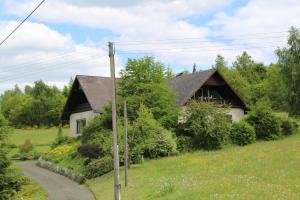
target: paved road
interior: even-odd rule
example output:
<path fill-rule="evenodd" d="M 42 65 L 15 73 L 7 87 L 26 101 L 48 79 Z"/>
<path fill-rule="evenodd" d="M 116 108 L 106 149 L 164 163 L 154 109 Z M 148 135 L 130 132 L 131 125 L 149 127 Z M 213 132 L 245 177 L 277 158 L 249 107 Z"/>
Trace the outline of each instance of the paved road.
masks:
<path fill-rule="evenodd" d="M 48 199 L 51 200 L 94 200 L 94 198 L 92 194 L 84 185 L 80 185 L 63 176 L 57 174 L 36 166 L 35 167 L 35 162 L 20 162 L 16 164 L 19 165 L 22 169 L 25 175 L 26 175 L 34 180 L 39 183 L 42 187 L 46 189 L 48 193 Z"/>

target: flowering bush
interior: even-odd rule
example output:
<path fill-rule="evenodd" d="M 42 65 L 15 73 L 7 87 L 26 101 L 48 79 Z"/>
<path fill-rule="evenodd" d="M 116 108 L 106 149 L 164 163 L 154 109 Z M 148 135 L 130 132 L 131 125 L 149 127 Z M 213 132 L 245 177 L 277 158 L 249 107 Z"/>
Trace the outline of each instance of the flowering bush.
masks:
<path fill-rule="evenodd" d="M 69 152 L 74 148 L 73 146 L 69 144 L 64 144 L 66 145 L 62 145 L 55 148 L 51 150 L 51 151 L 47 154 L 56 156 L 63 155 Z"/>

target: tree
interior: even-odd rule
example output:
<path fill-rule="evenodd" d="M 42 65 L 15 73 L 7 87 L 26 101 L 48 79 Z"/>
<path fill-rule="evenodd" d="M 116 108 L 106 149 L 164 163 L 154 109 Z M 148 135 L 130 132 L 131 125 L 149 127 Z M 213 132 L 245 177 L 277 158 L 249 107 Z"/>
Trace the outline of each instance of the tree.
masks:
<path fill-rule="evenodd" d="M 43 125 L 50 126 L 59 124 L 60 120 L 61 113 L 66 100 L 67 95 L 54 86 L 50 86 L 46 85 L 43 81 L 36 81 L 34 86 L 25 86 L 24 92 L 21 91 L 18 86 L 11 90 L 6 91 L 1 97 L 1 112 L 9 121 L 11 126 L 18 127 L 26 126 Z"/>
<path fill-rule="evenodd" d="M 176 77 L 175 76 L 173 72 L 172 68 L 168 67 L 166 71 L 166 77 L 167 79 L 172 78 Z"/>
<path fill-rule="evenodd" d="M 227 64 L 223 56 L 219 54 L 218 54 L 215 60 L 215 65 L 214 63 L 213 68 L 218 69 L 216 70 L 223 71 L 226 67 L 227 69 Z"/>
<path fill-rule="evenodd" d="M 280 65 L 281 69 L 282 76 L 287 94 L 288 110 L 291 115 L 300 115 L 300 59 L 300 34 L 299 30 L 292 27 L 289 32 L 288 46 L 286 48 L 278 49 L 276 52 L 278 59 L 278 64 Z"/>
<path fill-rule="evenodd" d="M 254 84 L 258 83 L 264 79 L 266 75 L 267 70 L 265 66 L 261 63 L 256 63 L 252 58 L 247 52 L 243 52 L 242 55 L 237 57 L 236 61 L 234 61 L 233 66 L 233 68 L 237 70 L 250 84 Z"/>
<path fill-rule="evenodd" d="M 197 72 L 197 68 L 196 64 L 193 65 L 193 69 L 192 73 L 196 73 Z"/>
<path fill-rule="evenodd" d="M 266 97 L 271 104 L 272 108 L 276 110 L 283 111 L 288 111 L 287 98 L 287 92 L 285 84 L 283 80 L 281 70 L 281 66 L 278 64 L 271 64 L 268 68 L 265 80 L 263 82 L 264 86 L 264 90 Z"/>
<path fill-rule="evenodd" d="M 24 181 L 23 178 L 16 174 L 14 170 L 13 169 L 9 169 L 10 164 L 11 164 L 9 160 L 7 158 L 1 146 L 2 145 L 6 142 L 7 135 L 9 132 L 8 122 L 0 112 L 0 199 L 12 199 L 12 198 L 16 193 L 16 192 L 20 190 L 22 185 Z"/>
<path fill-rule="evenodd" d="M 178 109 L 175 102 L 175 95 L 167 83 L 165 67 L 161 63 L 157 62 L 151 57 L 145 57 L 141 59 L 129 59 L 125 69 L 121 71 L 121 79 L 118 85 L 118 93 L 121 97 L 126 99 L 128 103 L 128 117 L 132 120 L 136 119 L 137 115 L 137 111 L 142 103 L 143 104 L 150 109 L 156 119 L 166 127 L 172 127 L 177 123 Z"/>

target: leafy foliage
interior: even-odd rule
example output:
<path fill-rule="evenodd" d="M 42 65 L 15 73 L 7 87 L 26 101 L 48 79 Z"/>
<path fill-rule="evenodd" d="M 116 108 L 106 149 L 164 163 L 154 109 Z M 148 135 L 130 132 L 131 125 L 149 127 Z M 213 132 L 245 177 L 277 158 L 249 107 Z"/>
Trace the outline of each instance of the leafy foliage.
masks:
<path fill-rule="evenodd" d="M 165 130 L 159 134 L 156 134 L 146 145 L 145 151 L 144 154 L 147 157 L 152 158 L 156 158 L 168 156 L 172 155 L 177 153 L 177 145 L 173 137 L 171 132 L 167 130 Z"/>
<path fill-rule="evenodd" d="M 216 105 L 212 103 L 208 102 L 195 101 L 191 101 L 188 105 L 186 111 L 186 115 L 185 117 L 186 121 L 184 125 L 186 130 L 193 139 L 195 148 L 212 149 L 220 149 L 226 143 L 229 136 L 230 130 L 230 123 L 227 116 L 227 109 Z"/>
<path fill-rule="evenodd" d="M 84 174 L 86 178 L 94 178 L 100 176 L 113 170 L 113 159 L 111 156 L 108 156 L 95 160 L 92 161 L 85 167 Z"/>
<path fill-rule="evenodd" d="M 256 139 L 256 136 L 254 127 L 253 127 L 246 122 L 245 121 L 241 121 L 232 124 L 231 133 L 231 138 L 233 143 L 238 145 L 243 146 L 249 144 L 254 143 Z"/>
<path fill-rule="evenodd" d="M 79 147 L 78 146 L 78 151 L 82 156 L 94 159 L 98 158 L 99 156 L 103 156 L 103 151 L 100 147 L 99 145 L 93 144 L 84 144 Z"/>
<path fill-rule="evenodd" d="M 28 86 L 25 87 L 25 92 L 21 91 L 18 86 L 11 90 L 6 91 L 2 96 L 1 107 L 1 113 L 9 120 L 10 124 L 16 127 L 31 126 L 37 125 L 38 126 L 45 126 L 58 125 L 60 121 L 61 112 L 65 103 L 66 97 L 64 93 L 54 86 L 52 87 L 47 85 L 42 81 L 36 81 L 34 87 Z"/>
<path fill-rule="evenodd" d="M 157 62 L 151 57 L 145 57 L 141 59 L 129 59 L 125 69 L 121 71 L 121 79 L 118 85 L 119 87 L 119 95 L 124 98 L 128 101 L 128 115 L 132 121 L 138 117 L 136 112 L 139 108 L 141 103 L 150 109 L 153 114 L 154 118 L 159 121 L 162 125 L 166 127 L 171 127 L 177 124 L 177 118 L 178 110 L 175 103 L 175 95 L 168 85 L 166 81 L 166 77 L 170 76 L 170 72 L 165 70 L 165 67 L 161 63 Z"/>
<path fill-rule="evenodd" d="M 286 136 L 291 135 L 297 131 L 298 127 L 297 121 L 290 118 L 285 118 L 287 119 L 281 119 L 281 122 L 282 134 Z"/>
<path fill-rule="evenodd" d="M 59 145 L 68 144 L 72 142 L 72 139 L 71 138 L 67 136 L 63 136 L 62 130 L 62 126 L 60 123 L 58 130 L 57 136 L 51 145 L 51 147 L 52 149 L 58 147 Z"/>
<path fill-rule="evenodd" d="M 300 31 L 297 29 L 292 27 L 289 32 L 288 47 L 276 50 L 276 53 L 278 57 L 278 63 L 281 67 L 281 72 L 287 94 L 288 110 L 290 114 L 295 115 L 300 115 L 300 87 Z"/>
<path fill-rule="evenodd" d="M 266 104 L 262 103 L 258 103 L 249 114 L 246 120 L 250 124 L 255 128 L 256 136 L 257 139 L 271 140 L 280 138 L 281 134 L 280 120 L 275 116 L 274 115 L 271 110 Z"/>
<path fill-rule="evenodd" d="M 194 147 L 193 148 L 193 144 L 192 137 L 188 136 L 177 136 L 177 148 L 179 152 L 188 152 L 192 151 Z"/>
<path fill-rule="evenodd" d="M 137 113 L 138 115 L 137 119 L 133 123 L 129 130 L 128 135 L 128 143 L 131 155 L 143 155 L 152 158 L 170 155 L 176 153 L 176 143 L 173 137 L 171 132 L 163 128 L 161 124 L 155 120 L 150 110 L 143 105 L 141 105 Z"/>
<path fill-rule="evenodd" d="M 34 149 L 34 147 L 30 140 L 28 139 L 26 140 L 25 140 L 24 144 L 22 144 L 19 148 L 20 153 L 28 153 Z"/>

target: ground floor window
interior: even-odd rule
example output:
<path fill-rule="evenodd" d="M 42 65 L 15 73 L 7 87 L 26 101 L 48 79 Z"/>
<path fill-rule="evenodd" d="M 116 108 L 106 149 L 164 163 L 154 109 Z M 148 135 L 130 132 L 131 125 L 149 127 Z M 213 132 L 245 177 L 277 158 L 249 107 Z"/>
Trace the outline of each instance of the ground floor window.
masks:
<path fill-rule="evenodd" d="M 78 119 L 77 122 L 77 132 L 76 130 L 77 134 L 81 134 L 83 130 L 84 126 L 85 128 L 86 123 L 86 119 Z"/>

